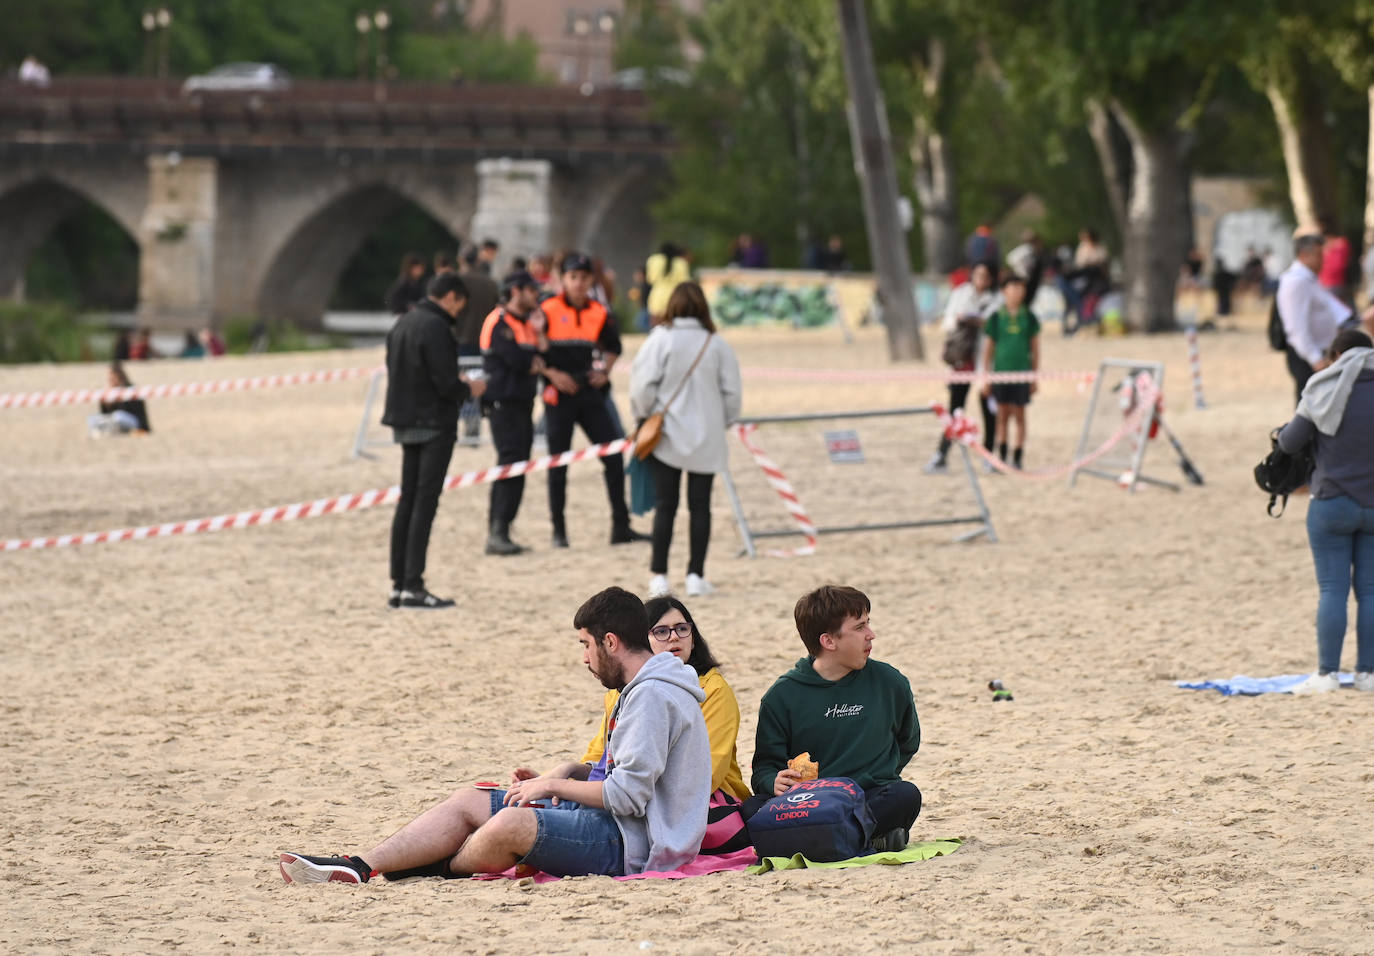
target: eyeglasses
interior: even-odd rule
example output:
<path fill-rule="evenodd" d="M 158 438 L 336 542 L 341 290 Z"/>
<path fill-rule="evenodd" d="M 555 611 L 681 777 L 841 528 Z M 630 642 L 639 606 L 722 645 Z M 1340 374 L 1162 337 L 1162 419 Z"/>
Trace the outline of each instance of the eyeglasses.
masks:
<path fill-rule="evenodd" d="M 659 642 L 667 642 L 672 634 L 679 638 L 684 640 L 692 637 L 693 629 L 691 624 L 685 621 L 672 625 L 656 626 L 650 629 L 650 637 Z"/>

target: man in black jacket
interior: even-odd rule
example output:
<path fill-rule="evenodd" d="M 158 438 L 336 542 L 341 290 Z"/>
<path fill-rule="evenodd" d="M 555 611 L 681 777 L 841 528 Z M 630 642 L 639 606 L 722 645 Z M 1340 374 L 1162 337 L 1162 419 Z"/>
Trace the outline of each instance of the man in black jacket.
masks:
<path fill-rule="evenodd" d="M 480 397 L 485 390 L 485 381 L 468 381 L 459 375 L 454 323 L 468 296 L 461 278 L 448 272 L 432 278 L 427 288 L 427 298 L 397 320 L 387 337 L 388 388 L 382 424 L 393 428 L 396 442 L 403 446 L 401 489 L 391 531 L 390 565 L 393 584 L 389 606 L 434 609 L 454 606 L 454 601 L 437 597 L 426 590 L 423 579 L 431 527 L 456 438 L 459 408 L 470 397 Z"/>

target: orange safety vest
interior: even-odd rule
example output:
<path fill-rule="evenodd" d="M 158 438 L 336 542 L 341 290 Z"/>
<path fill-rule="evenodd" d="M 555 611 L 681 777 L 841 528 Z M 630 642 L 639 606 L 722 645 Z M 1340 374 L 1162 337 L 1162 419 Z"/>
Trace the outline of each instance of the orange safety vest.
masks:
<path fill-rule="evenodd" d="M 590 348 L 597 345 L 608 318 L 606 307 L 594 300 L 589 300 L 580 310 L 571 306 L 562 294 L 544 301 L 540 306 L 548 321 L 547 337 L 552 345 L 584 345 Z"/>
<path fill-rule="evenodd" d="M 494 332 L 497 325 L 503 322 L 512 330 L 516 344 L 521 347 L 533 349 L 537 348 L 537 336 L 527 321 L 521 321 L 508 314 L 503 306 L 498 306 L 484 320 L 479 340 L 479 346 L 484 353 L 490 351 Z"/>

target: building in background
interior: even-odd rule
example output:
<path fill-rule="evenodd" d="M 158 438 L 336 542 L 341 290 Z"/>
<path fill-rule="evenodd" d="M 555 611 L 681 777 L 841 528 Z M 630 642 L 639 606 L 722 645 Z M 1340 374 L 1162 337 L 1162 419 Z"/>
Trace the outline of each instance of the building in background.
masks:
<path fill-rule="evenodd" d="M 513 39 L 522 33 L 528 34 L 539 47 L 538 68 L 560 83 L 568 85 L 604 85 L 614 73 L 613 58 L 616 39 L 625 7 L 625 0 L 472 0 L 468 6 L 468 23 L 475 25 L 490 23 L 497 25 L 503 36 Z M 663 0 L 691 13 L 699 13 L 704 0 Z"/>

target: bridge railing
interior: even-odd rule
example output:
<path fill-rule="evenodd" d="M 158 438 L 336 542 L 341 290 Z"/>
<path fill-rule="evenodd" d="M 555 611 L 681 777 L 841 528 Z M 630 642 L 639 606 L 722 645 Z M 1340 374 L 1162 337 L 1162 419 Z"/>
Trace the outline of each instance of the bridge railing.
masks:
<path fill-rule="evenodd" d="M 670 130 L 652 116 L 646 98 L 638 91 L 605 90 L 586 95 L 569 88 L 394 83 L 386 86 L 384 99 L 372 83 L 302 81 L 283 91 L 183 92 L 179 83 L 146 78 L 62 77 L 43 88 L 0 80 L 0 146 L 45 146 L 140 143 L 207 153 L 279 147 L 314 147 L 330 149 L 419 149 L 493 155 L 571 152 L 660 155 L 672 149 Z"/>

